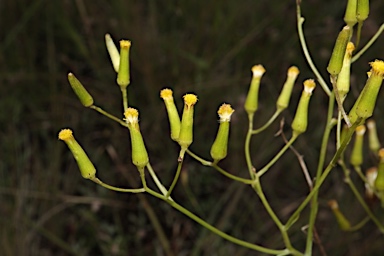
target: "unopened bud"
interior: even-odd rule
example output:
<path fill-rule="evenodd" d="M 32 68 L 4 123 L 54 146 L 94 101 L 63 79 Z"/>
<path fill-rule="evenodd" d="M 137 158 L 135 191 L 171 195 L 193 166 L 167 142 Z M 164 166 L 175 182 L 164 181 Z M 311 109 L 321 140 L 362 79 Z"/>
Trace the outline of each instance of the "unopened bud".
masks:
<path fill-rule="evenodd" d="M 341 230 L 346 230 L 350 229 L 351 225 L 347 218 L 346 218 L 340 210 L 338 204 L 336 200 L 331 200 L 327 202 L 337 220 L 339 226 Z"/>
<path fill-rule="evenodd" d="M 130 132 L 132 152 L 132 161 L 134 165 L 138 167 L 139 170 L 143 168 L 148 164 L 149 160 L 148 154 L 145 146 L 138 122 L 138 118 L 139 114 L 137 110 L 133 108 L 126 108 L 128 109 L 124 112 L 125 120 L 128 125 L 129 130 Z"/>
<path fill-rule="evenodd" d="M 75 159 L 76 160 L 81 173 L 82 177 L 86 179 L 91 179 L 95 178 L 96 170 L 96 169 L 91 161 L 85 152 L 76 140 L 73 135 L 73 134 L 72 130 L 68 129 L 64 129 L 59 132 L 58 138 L 66 143 L 68 147 L 72 153 Z"/>
<path fill-rule="evenodd" d="M 374 190 L 373 191 L 375 181 L 377 177 L 377 168 L 375 167 L 371 167 L 373 168 L 369 168 L 366 172 L 366 178 L 367 182 L 365 185 L 366 193 L 366 197 L 370 199 L 373 199 L 375 195 Z"/>
<path fill-rule="evenodd" d="M 354 44 L 350 41 L 347 45 L 347 46 L 343 61 L 343 65 L 341 70 L 338 76 L 337 81 L 336 87 L 337 87 L 340 98 L 342 102 L 343 102 L 346 96 L 350 89 L 350 71 L 352 54 L 355 48 Z"/>
<path fill-rule="evenodd" d="M 92 106 L 94 102 L 93 98 L 88 92 L 82 84 L 75 76 L 73 73 L 69 73 L 68 76 L 68 80 L 73 90 L 79 99 L 83 106 L 88 107 Z"/>
<path fill-rule="evenodd" d="M 357 127 L 355 131 L 355 140 L 351 155 L 350 162 L 353 166 L 358 167 L 356 166 L 361 166 L 363 162 L 363 146 L 364 136 L 366 129 L 364 125 L 361 125 Z"/>
<path fill-rule="evenodd" d="M 184 106 L 181 123 L 180 128 L 180 132 L 178 140 L 178 142 L 181 147 L 181 149 L 179 157 L 180 160 L 183 159 L 184 155 L 185 152 L 193 141 L 193 124 L 194 106 L 197 102 L 197 96 L 193 94 L 187 94 L 183 96 L 184 100 Z"/>
<path fill-rule="evenodd" d="M 376 125 L 375 121 L 373 119 L 369 119 L 367 122 L 368 133 L 369 147 L 371 151 L 375 154 L 377 154 L 378 151 L 381 147 L 377 132 Z"/>
<path fill-rule="evenodd" d="M 231 106 L 232 105 L 227 104 L 223 104 L 218 110 L 218 114 L 220 118 L 220 123 L 216 138 L 211 148 L 210 153 L 212 158 L 213 158 L 215 163 L 223 159 L 227 156 L 228 140 L 229 134 L 230 118 L 234 111 Z"/>
<path fill-rule="evenodd" d="M 370 63 L 371 67 L 371 74 L 368 79 L 361 93 L 361 96 L 356 104 L 356 108 L 355 109 L 357 117 L 360 117 L 364 120 L 372 116 L 374 108 L 375 107 L 378 94 L 381 87 L 384 76 L 384 62 L 380 60 L 376 60 Z"/>
<path fill-rule="evenodd" d="M 308 107 L 310 99 L 312 92 L 315 88 L 316 85 L 314 81 L 315 80 L 309 79 L 305 81 L 304 82 L 304 89 L 301 96 L 298 107 L 297 108 L 296 113 L 291 126 L 293 131 L 294 136 L 298 136 L 300 134 L 305 132 L 307 128 L 308 120 Z"/>
<path fill-rule="evenodd" d="M 246 111 L 249 115 L 252 115 L 257 111 L 258 107 L 258 98 L 260 83 L 260 81 L 265 71 L 264 67 L 261 65 L 256 65 L 252 67 L 252 71 L 253 75 L 250 86 L 245 103 L 244 107 Z"/>
<path fill-rule="evenodd" d="M 377 191 L 381 194 L 383 194 L 384 192 L 384 148 L 382 148 L 381 150 L 380 148 L 378 155 L 380 160 L 378 165 L 377 176 L 375 180 L 374 186 Z M 384 201 L 384 198 L 382 198 L 383 199 Z"/>
<path fill-rule="evenodd" d="M 279 97 L 277 101 L 276 106 L 278 110 L 282 110 L 288 107 L 290 100 L 294 84 L 299 74 L 299 69 L 295 66 L 293 66 L 288 69 L 287 78 Z"/>
<path fill-rule="evenodd" d="M 173 96 L 173 93 L 171 89 L 163 89 L 160 94 L 160 96 L 164 101 L 168 115 L 169 123 L 170 123 L 171 137 L 172 140 L 177 141 L 179 137 L 180 131 L 180 119 L 179 114 L 176 107 Z"/>
<path fill-rule="evenodd" d="M 369 12 L 369 0 L 357 0 L 357 4 L 356 15 L 358 21 L 360 22 L 364 21 L 368 18 Z"/>
<path fill-rule="evenodd" d="M 357 23 L 356 11 L 357 7 L 357 0 L 348 0 L 346 8 L 346 10 L 344 18 L 345 23 L 349 26 L 352 27 Z"/>
<path fill-rule="evenodd" d="M 337 76 L 340 72 L 343 65 L 343 61 L 346 50 L 347 44 L 349 42 L 351 30 L 349 26 L 344 26 L 342 30 L 339 34 L 337 38 L 327 69 L 327 70 L 331 76 Z"/>
<path fill-rule="evenodd" d="M 117 80 L 118 85 L 123 89 L 127 87 L 129 85 L 130 81 L 129 59 L 129 53 L 131 45 L 131 42 L 127 40 L 121 40 L 120 43 L 120 60 L 118 73 Z"/>
<path fill-rule="evenodd" d="M 117 74 L 118 70 L 119 72 L 120 58 L 120 54 L 117 48 L 110 35 L 106 33 L 105 37 L 105 41 L 107 50 L 111 59 L 113 67 Z"/>

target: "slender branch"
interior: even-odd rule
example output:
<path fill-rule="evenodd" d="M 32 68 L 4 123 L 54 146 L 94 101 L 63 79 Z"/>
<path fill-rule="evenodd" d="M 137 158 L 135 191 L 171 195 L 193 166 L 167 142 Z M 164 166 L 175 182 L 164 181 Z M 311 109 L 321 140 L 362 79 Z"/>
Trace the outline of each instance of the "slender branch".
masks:
<path fill-rule="evenodd" d="M 110 190 L 121 192 L 138 193 L 146 192 L 144 188 L 134 189 L 127 189 L 115 187 L 110 185 L 103 182 L 99 179 L 95 177 L 96 178 L 90 179 L 94 182 Z"/>
<path fill-rule="evenodd" d="M 378 31 L 375 34 L 361 50 L 353 56 L 351 61 L 352 63 L 358 60 L 371 46 L 378 38 L 384 30 L 384 22 L 380 27 Z"/>
<path fill-rule="evenodd" d="M 298 33 L 300 41 L 304 54 L 309 65 L 316 77 L 321 86 L 326 94 L 329 96 L 331 95 L 331 92 L 326 83 L 317 69 L 315 65 L 312 60 L 311 56 L 307 47 L 305 37 L 303 32 L 302 23 L 303 25 L 305 19 L 301 16 L 300 2 L 302 1 L 298 0 L 296 1 L 297 11 L 297 23 Z"/>
<path fill-rule="evenodd" d="M 101 108 L 97 106 L 94 105 L 90 106 L 90 108 L 95 110 L 105 116 L 120 124 L 125 127 L 128 127 L 128 125 L 122 120 L 111 114 L 110 114 L 102 109 L 103 108 Z"/>

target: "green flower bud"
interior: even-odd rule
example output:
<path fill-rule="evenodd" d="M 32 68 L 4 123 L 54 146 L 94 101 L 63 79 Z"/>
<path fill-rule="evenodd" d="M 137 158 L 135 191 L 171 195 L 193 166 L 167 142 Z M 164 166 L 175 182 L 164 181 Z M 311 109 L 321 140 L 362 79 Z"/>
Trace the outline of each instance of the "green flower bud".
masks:
<path fill-rule="evenodd" d="M 229 130 L 231 115 L 232 115 L 234 111 L 231 106 L 232 105 L 226 104 L 222 104 L 218 111 L 218 114 L 220 118 L 220 123 L 216 138 L 211 148 L 210 152 L 211 156 L 214 160 L 214 164 L 221 160 L 225 158 L 227 155 L 228 140 L 229 134 Z"/>
<path fill-rule="evenodd" d="M 375 154 L 377 154 L 378 151 L 381 147 L 377 132 L 375 120 L 371 119 L 367 121 L 368 134 L 369 146 L 370 150 Z"/>
<path fill-rule="evenodd" d="M 129 60 L 129 51 L 131 46 L 131 42 L 127 40 L 121 40 L 120 43 L 120 60 L 118 73 L 117 80 L 118 85 L 123 89 L 127 87 L 129 85 L 130 81 Z"/>
<path fill-rule="evenodd" d="M 249 115 L 252 115 L 257 111 L 258 107 L 258 98 L 260 82 L 261 78 L 265 72 L 264 66 L 260 65 L 256 65 L 252 67 L 252 69 L 253 75 L 250 86 L 245 103 L 244 107 L 246 111 Z"/>
<path fill-rule="evenodd" d="M 370 63 L 371 67 L 371 74 L 368 79 L 360 95 L 358 101 L 354 104 L 356 105 L 355 110 L 356 115 L 364 120 L 372 116 L 374 108 L 376 104 L 377 97 L 384 77 L 384 62 L 380 60 L 376 60 Z"/>
<path fill-rule="evenodd" d="M 132 152 L 132 161 L 134 165 L 138 167 L 139 170 L 142 169 L 148 164 L 149 160 L 148 154 L 145 146 L 138 122 L 138 116 L 139 114 L 137 110 L 133 108 L 126 108 L 128 109 L 124 112 L 125 120 L 128 125 L 129 130 L 130 132 Z"/>
<path fill-rule="evenodd" d="M 105 41 L 107 49 L 108 52 L 112 62 L 113 67 L 116 72 L 116 74 L 119 70 L 120 60 L 120 54 L 117 48 L 110 35 L 106 33 L 105 37 Z"/>
<path fill-rule="evenodd" d="M 356 12 L 357 6 L 357 0 L 348 0 L 346 8 L 346 10 L 344 18 L 345 23 L 352 28 L 357 22 Z"/>
<path fill-rule="evenodd" d="M 349 42 L 351 30 L 349 26 L 344 26 L 342 30 L 339 34 L 337 38 L 327 69 L 327 70 L 331 76 L 336 76 L 340 73 L 343 63 L 344 56 L 346 51 L 347 43 Z"/>
<path fill-rule="evenodd" d="M 373 189 L 374 188 L 374 184 L 377 177 L 377 168 L 375 167 L 370 167 L 366 172 L 366 178 L 367 182 L 365 185 L 365 193 L 367 198 L 372 199 L 375 197 L 375 193 Z"/>
<path fill-rule="evenodd" d="M 79 99 L 83 106 L 88 107 L 92 106 L 94 102 L 93 98 L 88 92 L 82 84 L 75 76 L 73 73 L 69 73 L 68 76 L 68 80 L 73 90 Z"/>
<path fill-rule="evenodd" d="M 351 225 L 347 218 L 346 218 L 340 210 L 338 204 L 336 200 L 331 200 L 327 202 L 337 220 L 339 226 L 341 230 L 346 230 L 350 229 Z"/>
<path fill-rule="evenodd" d="M 178 140 L 178 142 L 181 147 L 180 155 L 179 156 L 179 160 L 183 159 L 185 151 L 186 151 L 193 140 L 193 122 L 194 106 L 197 102 L 197 96 L 193 94 L 187 94 L 183 96 L 184 100 L 184 106 L 181 123 L 180 128 L 180 132 Z"/>
<path fill-rule="evenodd" d="M 301 96 L 298 107 L 297 108 L 296 113 L 291 126 L 293 131 L 294 136 L 298 136 L 300 134 L 305 132 L 307 128 L 308 118 L 308 107 L 310 98 L 312 94 L 312 92 L 315 88 L 316 85 L 314 81 L 315 80 L 309 79 L 305 81 L 304 82 L 304 89 Z"/>
<path fill-rule="evenodd" d="M 91 180 L 95 178 L 96 170 L 93 164 L 85 152 L 75 139 L 72 130 L 68 129 L 64 129 L 59 132 L 58 138 L 66 143 L 68 147 L 72 153 L 75 159 L 76 160 L 81 173 L 82 177 L 86 179 L 91 179 Z"/>
<path fill-rule="evenodd" d="M 277 109 L 282 111 L 284 109 L 288 107 L 292 92 L 293 87 L 298 75 L 299 75 L 299 69 L 295 66 L 293 66 L 288 69 L 287 76 L 287 78 L 276 104 Z"/>
<path fill-rule="evenodd" d="M 357 0 L 357 4 L 356 15 L 358 21 L 361 22 L 365 21 L 368 17 L 369 13 L 369 0 Z"/>
<path fill-rule="evenodd" d="M 346 96 L 350 89 L 350 71 L 352 54 L 355 48 L 353 43 L 352 42 L 348 42 L 346 50 L 344 57 L 342 68 L 338 76 L 336 86 L 338 90 L 339 96 L 342 102 L 343 102 Z"/>
<path fill-rule="evenodd" d="M 357 167 L 362 165 L 363 161 L 363 144 L 364 136 L 366 129 L 364 125 L 361 125 L 357 127 L 355 131 L 355 140 L 353 148 L 351 154 L 350 162 L 353 166 Z"/>
<path fill-rule="evenodd" d="M 171 89 L 163 89 L 160 94 L 160 96 L 164 101 L 168 115 L 170 125 L 171 133 L 171 139 L 175 141 L 177 141 L 179 137 L 180 131 L 180 118 L 174 101 L 173 94 L 173 93 Z"/>
<path fill-rule="evenodd" d="M 377 176 L 375 180 L 374 185 L 375 189 L 379 192 L 379 194 L 383 195 L 384 191 L 384 148 L 382 148 L 381 150 L 380 148 L 378 155 L 380 160 L 378 166 Z M 384 198 L 382 198 L 380 199 L 384 200 Z"/>

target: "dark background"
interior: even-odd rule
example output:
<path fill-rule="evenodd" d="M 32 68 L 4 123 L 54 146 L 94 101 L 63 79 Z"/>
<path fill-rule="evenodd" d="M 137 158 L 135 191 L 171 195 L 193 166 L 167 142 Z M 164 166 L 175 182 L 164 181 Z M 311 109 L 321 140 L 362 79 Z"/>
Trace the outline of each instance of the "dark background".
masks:
<path fill-rule="evenodd" d="M 232 120 L 229 156 L 220 165 L 238 176 L 247 177 L 243 148 L 247 122 L 243 106 L 251 75 L 250 68 L 256 64 L 263 64 L 267 71 L 262 81 L 259 106 L 255 122 L 256 127 L 261 126 L 272 114 L 289 66 L 297 65 L 301 71 L 288 111 L 284 112 L 286 135 L 290 135 L 289 127 L 302 89 L 301 82 L 313 76 L 303 56 L 296 31 L 295 1 L 264 0 L 182 1 L 125 1 L 77 0 L 51 1 L 1 0 L 0 6 L 0 246 L 2 255 L 260 255 L 215 236 L 164 203 L 147 195 L 123 194 L 109 191 L 81 178 L 75 162 L 66 145 L 56 139 L 61 128 L 70 127 L 98 169 L 98 177 L 110 184 L 123 187 L 139 187 L 138 173 L 130 161 L 130 144 L 127 130 L 97 113 L 82 107 L 66 80 L 67 72 L 74 72 L 93 96 L 97 105 L 120 117 L 122 106 L 120 92 L 104 43 L 104 33 L 110 33 L 117 44 L 122 38 L 131 40 L 131 84 L 128 91 L 130 105 L 139 109 L 141 129 L 149 152 L 152 165 L 165 185 L 169 186 L 175 171 L 178 146 L 170 140 L 167 116 L 158 92 L 165 87 L 172 88 L 180 110 L 182 106 L 181 96 L 188 92 L 196 93 L 199 98 L 195 113 L 195 134 L 191 150 L 209 159 L 209 150 L 217 129 L 217 108 L 224 102 L 232 104 L 236 111 Z M 224 231 L 245 240 L 273 248 L 284 247 L 278 231 L 251 189 L 227 178 L 187 157 L 181 179 L 173 194 L 174 199 Z M 370 222 L 357 232 L 347 233 L 340 231 L 326 201 L 334 197 L 353 225 L 363 219 L 365 213 L 344 183 L 341 170 L 335 169 L 321 191 L 317 228 L 327 255 L 380 255 L 384 250 L 378 229 Z M 322 74 L 326 77 L 325 68 L 338 32 L 342 27 L 346 1 L 305 0 L 303 4 L 304 28 L 313 58 Z M 262 180 L 265 193 L 283 223 L 309 191 L 297 160 L 292 152 L 287 152 Z M 315 171 L 327 107 L 327 98 L 319 85 L 311 101 L 310 122 L 307 133 L 300 137 L 295 147 L 303 155 L 311 173 Z M 283 145 L 282 137 L 273 137 L 280 125 L 277 120 L 269 130 L 252 140 L 252 158 L 256 168 L 262 168 Z M 352 88 L 345 105 L 349 108 L 363 86 L 369 61 L 384 58 L 383 35 L 376 43 L 353 67 Z M 383 20 L 384 1 L 372 1 L 370 17 L 363 26 L 362 45 L 376 32 Z M 306 211 L 290 233 L 294 246 L 303 249 L 306 235 L 301 229 L 307 216 Z M 380 100 L 375 114 L 379 127 L 383 127 L 383 104 Z M 364 169 L 376 164 L 375 158 L 367 153 Z M 378 215 L 383 214 L 380 206 L 374 204 L 373 209 Z M 363 183 L 356 181 L 358 188 L 363 193 Z M 330 143 L 329 156 L 335 147 Z M 164 244 L 171 246 L 168 251 L 164 249 Z M 320 252 L 315 245 L 315 255 Z"/>

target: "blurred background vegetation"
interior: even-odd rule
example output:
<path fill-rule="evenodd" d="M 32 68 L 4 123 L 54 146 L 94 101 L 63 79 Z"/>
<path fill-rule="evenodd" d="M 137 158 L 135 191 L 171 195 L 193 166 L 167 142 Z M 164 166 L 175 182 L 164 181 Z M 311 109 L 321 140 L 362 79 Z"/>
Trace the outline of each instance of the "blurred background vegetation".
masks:
<path fill-rule="evenodd" d="M 95 98 L 96 104 L 121 117 L 120 91 L 104 45 L 104 33 L 110 33 L 116 42 L 124 38 L 131 40 L 131 84 L 129 88 L 130 105 L 139 108 L 142 130 L 154 169 L 165 184 L 170 184 L 175 170 L 178 147 L 170 140 L 166 113 L 158 92 L 165 87 L 172 87 L 180 108 L 182 94 L 193 91 L 200 97 L 196 107 L 195 140 L 190 149 L 207 158 L 217 127 L 217 107 L 225 101 L 236 109 L 232 124 L 229 156 L 221 165 L 231 172 L 246 178 L 247 174 L 243 153 L 244 135 L 247 129 L 246 116 L 242 108 L 251 76 L 250 67 L 261 62 L 267 70 L 262 83 L 256 127 L 261 125 L 271 116 L 289 65 L 297 65 L 301 71 L 289 109 L 283 114 L 286 124 L 284 130 L 289 137 L 289 127 L 301 90 L 301 82 L 312 75 L 303 57 L 296 32 L 295 1 L 265 0 L 180 1 L 128 0 L 105 1 L 67 0 L 58 1 L 40 0 L 2 0 L 0 5 L 0 246 L 2 255 L 259 255 L 215 236 L 164 203 L 147 195 L 120 194 L 106 190 L 82 178 L 69 151 L 56 137 L 61 128 L 70 127 L 97 167 L 99 176 L 104 182 L 123 187 L 139 187 L 138 173 L 130 162 L 130 145 L 127 130 L 95 112 L 83 108 L 71 90 L 66 79 L 68 71 L 74 72 Z M 187 157 L 181 180 L 172 197 L 223 231 L 248 241 L 275 248 L 283 247 L 279 233 L 252 190 L 224 177 Z M 341 232 L 325 202 L 334 197 L 353 224 L 364 218 L 364 212 L 344 183 L 342 172 L 334 171 L 322 190 L 317 229 L 325 250 L 331 255 L 378 255 L 383 252 L 382 237 L 371 222 L 356 233 Z M 304 25 L 308 43 L 314 59 L 323 75 L 337 34 L 343 25 L 345 1 L 304 0 L 302 13 L 306 18 Z M 268 198 L 281 219 L 285 220 L 306 195 L 308 189 L 296 158 L 291 151 L 261 180 Z M 312 174 L 315 170 L 328 100 L 319 86 L 311 103 L 311 121 L 308 132 L 299 139 L 295 146 L 303 156 Z M 252 157 L 257 169 L 266 164 L 283 144 L 281 137 L 273 137 L 280 127 L 277 121 L 266 133 L 253 139 Z M 382 37 L 353 67 L 352 90 L 346 104 L 350 107 L 363 85 L 369 61 L 384 57 Z M 370 16 L 363 29 L 363 44 L 374 34 L 383 21 L 384 1 L 372 1 Z M 302 249 L 307 235 L 300 228 L 307 223 L 299 221 L 291 232 L 293 244 Z M 366 167 L 375 164 L 374 158 L 367 154 Z M 382 101 L 374 115 L 383 116 Z M 384 121 L 377 119 L 380 131 Z M 374 212 L 383 212 L 374 204 Z M 361 192 L 364 184 L 358 183 Z M 316 245 L 315 254 L 320 254 Z"/>

